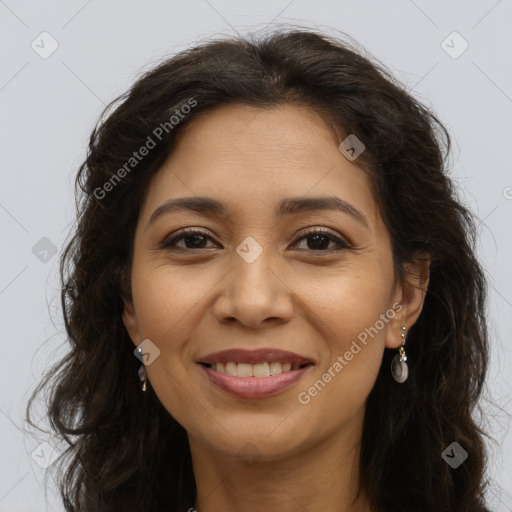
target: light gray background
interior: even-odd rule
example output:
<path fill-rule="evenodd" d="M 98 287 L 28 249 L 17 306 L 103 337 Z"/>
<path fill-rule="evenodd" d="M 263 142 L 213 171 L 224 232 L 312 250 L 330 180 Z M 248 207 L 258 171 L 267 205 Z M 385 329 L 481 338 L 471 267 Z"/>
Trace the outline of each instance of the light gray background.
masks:
<path fill-rule="evenodd" d="M 511 230 L 512 206 L 512 176 L 510 163 L 512 99 L 511 67 L 512 33 L 512 0 L 453 1 L 399 0 L 386 1 L 310 0 L 246 1 L 223 0 L 159 1 L 109 1 L 101 0 L 35 1 L 0 0 L 0 41 L 2 49 L 0 76 L 1 139 L 0 164 L 0 217 L 2 240 L 0 275 L 0 305 L 3 345 L 0 416 L 0 512 L 63 511 L 50 480 L 46 499 L 43 478 L 45 472 L 36 460 L 51 463 L 53 439 L 24 433 L 23 414 L 28 397 L 46 367 L 67 352 L 60 313 L 57 273 L 60 251 L 74 219 L 73 178 L 84 156 L 89 135 L 103 106 L 133 83 L 135 75 L 165 57 L 210 36 L 262 29 L 270 24 L 293 23 L 320 29 L 336 35 L 335 29 L 351 35 L 406 83 L 413 94 L 434 109 L 453 135 L 452 169 L 463 199 L 479 218 L 479 253 L 490 281 L 489 317 L 492 351 L 488 394 L 495 404 L 486 404 L 486 421 L 497 444 L 490 444 L 490 476 L 495 480 L 488 499 L 493 511 L 512 511 L 512 434 L 510 428 L 512 351 L 510 337 L 512 326 Z M 40 53 L 51 48 L 49 36 L 39 36 L 45 30 L 58 42 L 58 49 L 45 60 L 30 47 L 33 40 Z M 45 254 L 43 237 L 47 237 L 59 252 Z M 456 31 L 470 46 L 459 56 L 464 41 L 451 32 Z"/>

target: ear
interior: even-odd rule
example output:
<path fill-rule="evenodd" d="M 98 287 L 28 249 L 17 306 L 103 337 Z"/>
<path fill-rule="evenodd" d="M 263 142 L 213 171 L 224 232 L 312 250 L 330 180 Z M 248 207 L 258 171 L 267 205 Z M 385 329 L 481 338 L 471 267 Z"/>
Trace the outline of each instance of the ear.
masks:
<path fill-rule="evenodd" d="M 402 325 L 406 327 L 406 338 L 409 330 L 416 322 L 422 310 L 429 283 L 429 272 L 431 260 L 430 254 L 423 252 L 416 253 L 413 263 L 409 263 L 405 265 L 406 276 L 402 282 L 395 288 L 394 295 L 393 304 L 400 304 L 401 308 L 395 307 L 396 314 L 387 331 L 385 343 L 386 348 L 395 349 L 399 348 L 404 341 L 401 337 L 402 329 Z"/>
<path fill-rule="evenodd" d="M 138 326 L 137 318 L 134 306 L 131 301 L 124 300 L 124 307 L 122 315 L 122 319 L 126 329 L 131 339 L 135 346 L 138 346 L 140 337 Z"/>

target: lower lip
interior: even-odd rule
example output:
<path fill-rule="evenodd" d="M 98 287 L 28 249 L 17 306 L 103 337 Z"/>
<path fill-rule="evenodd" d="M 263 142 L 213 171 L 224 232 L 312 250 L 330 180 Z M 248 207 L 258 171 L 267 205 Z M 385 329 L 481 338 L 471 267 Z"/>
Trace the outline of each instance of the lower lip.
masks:
<path fill-rule="evenodd" d="M 292 371 L 284 372 L 278 375 L 265 377 L 238 377 L 222 373 L 200 364 L 199 365 L 209 378 L 211 382 L 226 392 L 238 397 L 247 398 L 257 398 L 275 395 L 296 383 L 312 365 Z"/>

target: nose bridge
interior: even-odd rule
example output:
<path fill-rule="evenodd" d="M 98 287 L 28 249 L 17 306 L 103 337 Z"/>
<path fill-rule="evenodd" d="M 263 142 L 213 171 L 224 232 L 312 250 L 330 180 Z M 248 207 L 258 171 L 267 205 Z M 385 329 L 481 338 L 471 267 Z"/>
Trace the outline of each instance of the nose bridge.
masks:
<path fill-rule="evenodd" d="M 264 250 L 254 239 L 250 240 L 246 239 L 237 247 L 236 251 L 237 255 L 234 259 L 234 265 L 235 289 L 238 294 L 242 293 L 251 297 L 258 297 L 258 301 L 267 301 L 274 292 L 274 283 L 270 282 L 276 278 L 270 269 L 271 261 L 269 249 Z M 247 296 L 242 299 L 247 301 Z"/>
<path fill-rule="evenodd" d="M 272 251 L 265 249 L 252 237 L 248 237 L 237 246 L 234 256 L 232 271 L 226 276 L 220 298 L 216 303 L 214 312 L 219 321 L 234 318 L 248 326 L 256 327 L 268 319 L 288 320 L 293 314 L 292 302 L 286 285 L 283 280 L 278 277 L 275 264 L 272 257 Z"/>

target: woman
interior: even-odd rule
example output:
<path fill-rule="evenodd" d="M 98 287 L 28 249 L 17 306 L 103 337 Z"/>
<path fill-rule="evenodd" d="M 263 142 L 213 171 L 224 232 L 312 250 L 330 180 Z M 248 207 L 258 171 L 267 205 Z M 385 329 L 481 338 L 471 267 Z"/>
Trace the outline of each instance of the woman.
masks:
<path fill-rule="evenodd" d="M 485 317 L 486 284 L 474 251 L 475 230 L 471 214 L 459 203 L 444 167 L 451 140 L 443 125 L 382 67 L 342 41 L 302 29 L 255 39 L 215 41 L 184 51 L 143 75 L 92 133 L 87 157 L 79 171 L 78 227 L 61 260 L 62 303 L 72 351 L 50 371 L 35 393 L 55 375 L 49 413 L 58 434 L 73 435 L 59 484 L 66 510 L 97 511 L 366 511 L 483 511 L 484 435 L 472 417 L 485 379 L 488 357 Z"/>

